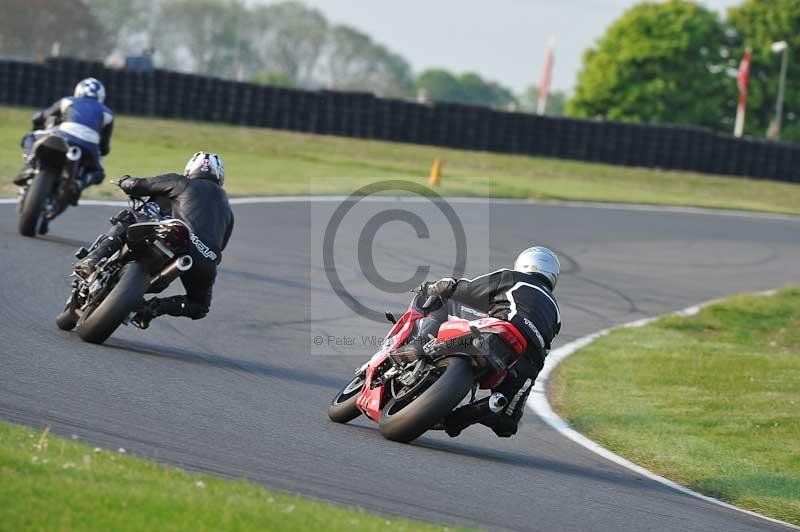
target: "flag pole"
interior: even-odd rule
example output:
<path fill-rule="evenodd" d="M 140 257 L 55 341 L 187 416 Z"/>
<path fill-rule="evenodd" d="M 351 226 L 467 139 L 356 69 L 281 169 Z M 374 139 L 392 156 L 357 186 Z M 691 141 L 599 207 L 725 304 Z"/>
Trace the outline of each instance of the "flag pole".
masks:
<path fill-rule="evenodd" d="M 737 83 L 739 91 L 739 96 L 735 123 L 734 134 L 737 137 L 741 137 L 743 134 L 745 119 L 747 95 L 748 94 L 747 87 L 749 77 L 752 58 L 752 50 L 748 47 L 745 52 L 740 64 L 737 79 Z"/>
<path fill-rule="evenodd" d="M 554 62 L 554 55 L 555 37 L 550 35 L 545 62 L 539 86 L 537 109 L 537 114 L 541 115 L 545 114 L 547 101 L 551 82 Z"/>

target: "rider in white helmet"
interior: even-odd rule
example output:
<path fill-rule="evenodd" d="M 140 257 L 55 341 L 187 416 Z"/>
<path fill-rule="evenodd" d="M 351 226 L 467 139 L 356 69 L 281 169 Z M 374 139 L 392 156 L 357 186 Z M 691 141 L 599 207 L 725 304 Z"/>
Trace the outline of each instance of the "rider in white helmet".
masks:
<path fill-rule="evenodd" d="M 79 184 L 81 189 L 91 185 L 101 183 L 105 175 L 101 157 L 110 154 L 110 142 L 113 131 L 114 115 L 104 103 L 106 92 L 102 83 L 94 78 L 87 78 L 77 84 L 74 91 L 74 96 L 61 98 L 48 108 L 37 113 L 32 120 L 34 131 L 23 138 L 22 145 L 26 158 L 26 165 L 15 180 L 15 184 L 22 185 L 34 175 L 34 170 L 30 165 L 30 153 L 36 139 L 44 135 L 56 134 L 64 138 L 68 143 L 81 149 L 84 173 Z M 43 131 L 46 126 L 53 129 Z"/>
<path fill-rule="evenodd" d="M 488 397 L 455 410 L 444 422 L 444 427 L 450 436 L 456 436 L 465 428 L 475 423 L 481 423 L 491 428 L 499 437 L 509 437 L 516 433 L 528 395 L 550 349 L 551 343 L 561 329 L 560 309 L 553 294 L 560 272 L 560 263 L 555 253 L 545 247 L 533 246 L 519 254 L 512 269 L 503 269 L 471 279 L 459 279 L 447 278 L 434 282 L 423 283 L 417 290 L 422 295 L 436 295 L 467 306 L 454 311 L 466 319 L 475 319 L 477 312 L 512 323 L 527 339 L 527 348 L 518 362 L 509 368 L 508 376 L 492 391 L 496 402 L 500 393 L 507 404 L 500 412 L 491 412 Z M 439 326 L 454 310 L 452 306 L 447 306 L 429 315 L 430 320 L 423 326 L 421 336 L 434 335 Z"/>
<path fill-rule="evenodd" d="M 210 308 L 217 267 L 233 230 L 234 218 L 223 186 L 225 175 L 222 159 L 215 153 L 202 151 L 194 154 L 188 162 L 183 174 L 171 173 L 149 178 L 122 177 L 118 185 L 131 197 L 148 197 L 159 204 L 161 213 L 181 220 L 189 226 L 192 232 L 190 253 L 193 259 L 192 268 L 180 276 L 187 295 L 149 299 L 133 319 L 134 324 L 142 328 L 147 328 L 151 320 L 163 314 L 200 319 L 206 316 Z M 74 264 L 73 268 L 76 274 L 86 278 L 91 274 L 102 258 L 110 256 L 124 245 L 127 227 L 136 220 L 132 212 L 124 210 L 114 218 L 115 224 L 107 234 L 103 235 L 89 255 Z"/>

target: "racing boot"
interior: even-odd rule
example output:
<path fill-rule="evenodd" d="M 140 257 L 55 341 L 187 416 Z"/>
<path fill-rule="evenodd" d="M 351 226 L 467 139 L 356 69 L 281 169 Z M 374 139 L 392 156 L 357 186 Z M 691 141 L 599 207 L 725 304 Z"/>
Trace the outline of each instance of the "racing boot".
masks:
<path fill-rule="evenodd" d="M 94 185 L 98 185 L 102 183 L 106 173 L 102 170 L 95 170 L 86 173 L 83 178 L 83 188 Z"/>
<path fill-rule="evenodd" d="M 194 319 L 201 319 L 206 316 L 208 310 L 207 306 L 190 300 L 185 296 L 174 296 L 166 298 L 158 298 L 154 297 L 144 303 L 143 307 L 136 313 L 132 319 L 133 324 L 141 329 L 145 329 L 149 327 L 150 322 L 157 317 L 164 315 L 168 315 L 176 317 L 188 317 Z"/>
<path fill-rule="evenodd" d="M 533 386 L 535 378 L 526 378 L 516 374 L 511 379 L 507 378 L 495 389 L 496 393 L 501 393 L 506 397 L 511 397 L 507 404 L 493 415 L 485 418 L 480 421 L 480 423 L 492 429 L 498 437 L 510 437 L 516 434 L 519 423 L 523 415 L 526 405 L 527 399 Z"/>
<path fill-rule="evenodd" d="M 15 179 L 13 180 L 13 184 L 17 186 L 24 186 L 28 180 L 35 176 L 35 168 L 27 161 Z"/>
<path fill-rule="evenodd" d="M 505 408 L 508 402 L 505 396 L 500 393 L 494 393 L 490 396 L 457 408 L 446 417 L 443 422 L 443 428 L 450 437 L 456 437 L 465 429 L 473 424 L 480 423 L 484 424 L 489 419 L 496 416 L 498 412 Z"/>
<path fill-rule="evenodd" d="M 132 321 L 135 326 L 141 329 L 147 329 L 151 321 L 162 314 L 160 307 L 161 299 L 154 297 L 145 302 L 141 309 L 133 316 Z"/>
<path fill-rule="evenodd" d="M 49 231 L 49 227 L 50 219 L 46 217 L 42 217 L 39 223 L 39 225 L 37 229 L 38 230 L 38 234 L 43 235 L 47 234 Z"/>
<path fill-rule="evenodd" d="M 87 256 L 73 264 L 73 271 L 79 276 L 86 280 L 92 274 L 101 260 L 110 256 L 122 247 L 122 240 L 118 237 L 111 237 L 103 234 L 103 238 Z"/>

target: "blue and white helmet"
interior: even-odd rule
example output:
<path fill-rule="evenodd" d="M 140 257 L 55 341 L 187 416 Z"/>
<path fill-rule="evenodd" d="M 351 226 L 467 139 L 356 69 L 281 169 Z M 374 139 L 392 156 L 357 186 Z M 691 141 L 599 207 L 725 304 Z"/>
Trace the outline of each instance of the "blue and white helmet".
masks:
<path fill-rule="evenodd" d="M 222 186 L 224 182 L 224 167 L 222 159 L 216 153 L 200 151 L 194 154 L 187 163 L 184 170 L 184 176 L 192 178 L 208 179 L 214 181 L 219 185 Z"/>
<path fill-rule="evenodd" d="M 84 97 L 93 98 L 102 103 L 105 99 L 106 93 L 104 86 L 100 81 L 94 78 L 86 78 L 78 83 L 75 88 L 74 95 L 76 97 Z"/>

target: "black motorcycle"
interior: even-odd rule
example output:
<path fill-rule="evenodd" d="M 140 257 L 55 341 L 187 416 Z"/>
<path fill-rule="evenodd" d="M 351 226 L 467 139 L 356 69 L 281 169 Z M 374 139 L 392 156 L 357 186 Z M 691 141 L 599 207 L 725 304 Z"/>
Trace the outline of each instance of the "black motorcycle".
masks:
<path fill-rule="evenodd" d="M 71 330 L 77 326 L 77 332 L 83 341 L 101 344 L 122 324 L 137 324 L 130 320 L 143 305 L 145 294 L 162 292 L 180 275 L 191 268 L 193 262 L 189 252 L 191 231 L 185 223 L 177 219 L 162 216 L 157 203 L 131 198 L 131 211 L 124 211 L 110 221 L 115 224 L 132 213 L 136 221 L 130 224 L 126 233 L 126 242 L 121 249 L 109 257 L 100 261 L 94 271 L 86 279 L 73 272 L 72 292 L 63 311 L 56 319 L 57 326 L 63 330 Z M 102 240 L 100 236 L 89 249 L 82 247 L 74 255 L 79 259 L 84 258 Z"/>
<path fill-rule="evenodd" d="M 20 217 L 18 227 L 20 233 L 24 236 L 32 237 L 37 234 L 44 234 L 48 231 L 49 223 L 66 209 L 70 205 L 77 205 L 81 188 L 78 181 L 83 177 L 82 151 L 79 147 L 70 145 L 64 138 L 54 134 L 38 139 L 34 144 L 32 150 L 32 162 L 33 174 L 20 186 L 19 209 Z"/>

